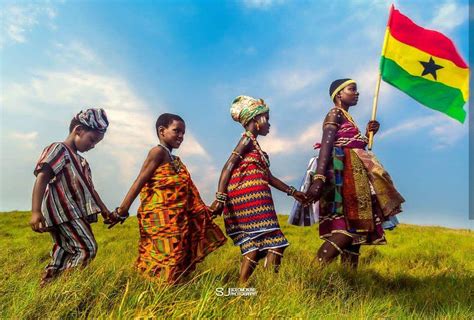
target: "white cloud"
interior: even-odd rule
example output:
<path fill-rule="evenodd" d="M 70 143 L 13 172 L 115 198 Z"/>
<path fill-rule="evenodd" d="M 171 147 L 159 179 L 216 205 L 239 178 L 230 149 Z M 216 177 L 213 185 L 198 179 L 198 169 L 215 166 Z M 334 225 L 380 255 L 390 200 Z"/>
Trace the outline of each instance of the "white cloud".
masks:
<path fill-rule="evenodd" d="M 92 64 L 96 65 L 102 62 L 98 58 L 96 54 L 79 41 L 75 40 L 70 42 L 66 44 L 57 42 L 53 44 L 54 51 L 51 54 L 55 59 L 63 62 L 67 61 L 68 62 L 73 61 L 77 64 Z"/>
<path fill-rule="evenodd" d="M 18 106 L 29 112 L 37 109 L 39 105 L 50 106 L 42 109 L 42 113 L 54 118 L 70 115 L 88 107 L 101 107 L 105 109 L 111 122 L 107 135 L 102 144 L 104 149 L 118 161 L 120 170 L 118 175 L 125 181 L 130 181 L 136 174 L 142 159 L 137 159 L 136 155 L 140 154 L 154 144 L 156 139 L 153 119 L 165 109 L 159 106 L 157 110 L 153 110 L 135 94 L 126 81 L 118 77 L 89 73 L 82 71 L 77 70 L 68 72 L 60 71 L 44 71 L 36 72 L 37 76 L 28 83 L 23 85 L 6 86 L 3 102 L 7 108 L 14 111 Z M 195 155 L 208 158 L 206 151 L 193 135 L 187 133 L 181 154 L 188 155 Z M 57 108 L 61 108 L 63 112 L 58 113 Z"/>
<path fill-rule="evenodd" d="M 435 15 L 429 24 L 428 28 L 447 33 L 448 33 L 460 25 L 464 23 L 468 18 L 469 7 L 466 5 L 460 5 L 454 1 L 447 1 L 442 4 L 437 6 Z"/>
<path fill-rule="evenodd" d="M 435 115 L 433 116 L 410 119 L 384 131 L 377 135 L 378 139 L 385 139 L 391 136 L 398 135 L 401 133 L 407 133 L 428 127 L 429 126 L 433 126 L 436 122 L 439 116 Z"/>
<path fill-rule="evenodd" d="M 267 9 L 272 6 L 274 5 L 281 4 L 285 1 L 283 0 L 243 0 L 243 4 L 247 7 L 249 8 L 262 9 Z"/>
<path fill-rule="evenodd" d="M 7 134 L 8 139 L 14 144 L 17 144 L 22 146 L 27 149 L 35 149 L 37 146 L 38 131 L 26 132 L 12 131 Z"/>
<path fill-rule="evenodd" d="M 467 134 L 468 126 L 466 125 L 461 125 L 460 123 L 441 114 L 438 114 L 426 117 L 421 117 L 407 120 L 378 134 L 378 139 L 385 139 L 400 136 L 405 136 L 421 130 L 423 130 L 429 134 L 432 138 L 432 143 L 433 149 L 442 149 L 454 145 Z"/>
<path fill-rule="evenodd" d="M 204 148 L 192 134 L 188 132 L 185 136 L 182 145 L 181 145 L 179 150 L 179 154 L 185 157 L 192 156 L 199 156 L 208 159 L 210 159 L 210 157 Z"/>
<path fill-rule="evenodd" d="M 462 125 L 458 122 L 454 120 L 447 118 L 443 117 L 442 122 L 440 118 L 439 124 L 436 124 L 429 134 L 433 137 L 435 142 L 434 149 L 443 149 L 454 145 L 460 140 L 468 134 L 468 125 Z"/>
<path fill-rule="evenodd" d="M 271 73 L 269 77 L 270 82 L 276 90 L 278 92 L 288 95 L 294 94 L 318 83 L 325 78 L 326 72 L 323 70 L 313 71 L 315 70 L 291 69 L 284 70 L 277 70 Z"/>
<path fill-rule="evenodd" d="M 26 42 L 28 33 L 32 31 L 34 27 L 44 22 L 50 26 L 52 26 L 51 22 L 54 20 L 57 14 L 56 9 L 52 7 L 49 3 L 38 3 L 34 4 L 29 4 L 25 5 L 17 4 L 5 6 L 0 12 L 0 19 L 2 22 L 0 44 L 0 48 L 9 42 L 18 43 L 22 43 Z"/>
<path fill-rule="evenodd" d="M 37 130 L 28 132 L 10 132 L 8 139 L 2 138 L 2 149 L 15 148 L 17 157 L 29 156 L 30 161 L 22 164 L 24 172 L 29 172 L 34 161 L 31 157 L 37 158 L 43 147 L 57 139 L 45 136 L 66 137 L 69 120 L 77 111 L 90 107 L 101 107 L 106 110 L 110 123 L 106 136 L 96 149 L 86 155 L 93 169 L 94 180 L 105 198 L 117 205 L 136 177 L 148 151 L 158 143 L 153 122 L 159 114 L 165 111 L 166 107 L 155 101 L 152 108 L 135 93 L 131 85 L 122 77 L 104 72 L 84 70 L 73 63 L 75 57 L 64 54 L 65 59 L 71 58 L 70 68 L 62 70 L 41 70 L 33 72 L 34 76 L 25 82 L 9 83 L 3 86 L 1 98 L 2 106 L 11 119 L 26 117 L 33 118 Z M 176 153 L 185 157 L 185 162 L 195 168 L 197 187 L 205 186 L 205 190 L 211 190 L 211 184 L 215 189 L 216 175 L 204 170 L 212 166 L 212 160 L 203 146 L 192 133 L 187 133 L 183 145 Z M 69 53 L 71 48 L 79 49 L 83 57 L 90 57 L 91 63 L 98 60 L 93 52 L 82 45 L 59 46 L 59 48 Z M 5 168 L 14 163 L 2 162 L 2 167 Z M 22 182 L 27 184 L 29 179 L 25 177 Z M 6 185 L 3 175 L 1 185 Z M 22 186 L 23 190 L 29 186 Z M 15 161 L 12 157 L 9 162 Z M 25 131 L 32 130 L 27 127 Z"/>
<path fill-rule="evenodd" d="M 269 136 L 261 139 L 262 149 L 271 154 L 287 153 L 291 149 L 306 149 L 311 146 L 315 143 L 320 141 L 322 136 L 322 122 L 316 122 L 311 124 L 308 128 L 296 137 L 286 137 L 280 136 L 276 128 L 272 127 L 271 132 Z"/>

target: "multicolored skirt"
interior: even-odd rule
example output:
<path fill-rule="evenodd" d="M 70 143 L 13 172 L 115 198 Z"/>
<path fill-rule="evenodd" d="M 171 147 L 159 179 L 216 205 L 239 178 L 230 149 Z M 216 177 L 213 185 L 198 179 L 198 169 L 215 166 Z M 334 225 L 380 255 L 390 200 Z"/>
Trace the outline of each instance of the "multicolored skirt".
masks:
<path fill-rule="evenodd" d="M 271 192 L 268 181 L 267 169 L 259 162 L 259 158 L 252 153 L 248 153 L 233 172 L 227 190 L 229 199 L 224 210 L 224 219 L 227 235 L 233 240 L 234 244 L 240 246 L 243 255 L 256 250 L 260 251 L 277 248 L 285 247 L 289 245 L 287 240 L 281 231 L 275 210 Z"/>
<path fill-rule="evenodd" d="M 382 244 L 386 243 L 384 232 L 384 224 L 392 228 L 397 222 L 395 215 L 401 212 L 401 204 L 405 201 L 395 188 L 389 175 L 371 152 L 359 149 L 335 147 L 333 153 L 333 160 L 328 171 L 326 184 L 319 203 L 320 207 L 320 223 L 319 230 L 321 239 L 328 237 L 335 233 L 343 233 L 353 237 L 353 244 Z"/>

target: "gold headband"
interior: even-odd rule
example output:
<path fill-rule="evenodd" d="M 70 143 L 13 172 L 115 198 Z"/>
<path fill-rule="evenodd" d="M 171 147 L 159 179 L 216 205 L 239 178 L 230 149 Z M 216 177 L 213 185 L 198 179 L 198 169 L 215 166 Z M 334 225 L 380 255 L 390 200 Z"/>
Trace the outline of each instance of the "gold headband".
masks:
<path fill-rule="evenodd" d="M 339 85 L 333 92 L 331 95 L 331 98 L 333 101 L 337 93 L 345 87 L 349 85 L 350 84 L 355 83 L 357 82 L 351 79 L 349 80 L 348 80 Z"/>

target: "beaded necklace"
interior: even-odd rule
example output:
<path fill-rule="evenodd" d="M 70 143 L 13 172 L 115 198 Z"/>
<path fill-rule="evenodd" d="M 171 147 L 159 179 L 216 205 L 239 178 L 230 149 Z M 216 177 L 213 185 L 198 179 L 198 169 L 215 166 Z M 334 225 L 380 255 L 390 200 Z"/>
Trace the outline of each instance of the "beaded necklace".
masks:
<path fill-rule="evenodd" d="M 245 134 L 245 135 L 251 139 L 254 146 L 257 151 L 258 151 L 266 166 L 268 168 L 270 167 L 270 163 L 268 158 L 262 150 L 259 145 L 255 137 L 250 131 L 246 131 Z"/>
<path fill-rule="evenodd" d="M 174 155 L 173 156 L 170 149 L 169 149 L 165 146 L 160 143 L 157 145 L 160 146 L 165 149 L 168 153 L 171 160 L 170 164 L 171 164 L 173 168 L 176 173 L 180 173 L 179 172 L 181 168 L 181 167 L 180 163 L 179 163 Z"/>
<path fill-rule="evenodd" d="M 343 113 L 347 120 L 351 123 L 357 128 L 358 128 L 357 125 L 351 115 L 346 110 L 342 108 L 337 108 Z"/>

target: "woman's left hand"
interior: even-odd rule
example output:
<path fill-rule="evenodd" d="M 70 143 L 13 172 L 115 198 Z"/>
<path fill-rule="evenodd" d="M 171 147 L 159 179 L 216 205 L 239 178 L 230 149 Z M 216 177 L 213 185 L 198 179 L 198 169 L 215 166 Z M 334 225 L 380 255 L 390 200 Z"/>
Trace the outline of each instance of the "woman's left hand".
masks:
<path fill-rule="evenodd" d="M 372 131 L 374 135 L 377 133 L 380 127 L 380 126 L 379 122 L 375 120 L 372 120 L 368 122 L 366 130 L 366 134 L 368 137 L 369 132 L 371 132 Z"/>

